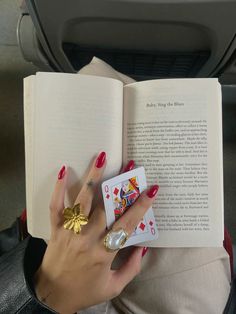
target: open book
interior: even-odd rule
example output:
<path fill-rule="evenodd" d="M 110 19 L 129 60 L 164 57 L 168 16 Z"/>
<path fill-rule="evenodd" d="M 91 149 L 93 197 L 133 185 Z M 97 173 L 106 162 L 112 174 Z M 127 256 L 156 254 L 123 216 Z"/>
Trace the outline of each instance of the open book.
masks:
<path fill-rule="evenodd" d="M 67 205 L 71 205 L 78 192 L 81 181 L 89 166 L 89 161 L 101 151 L 106 151 L 108 160 L 104 180 L 117 174 L 122 164 L 133 158 L 137 166 L 145 166 L 147 180 L 149 185 L 158 183 L 160 187 L 157 199 L 153 207 L 159 230 L 159 239 L 150 243 L 150 246 L 163 247 L 195 247 L 222 246 L 223 236 L 223 180 L 221 89 L 217 79 L 179 79 L 153 80 L 129 84 L 125 86 L 119 80 L 87 75 L 55 73 L 38 73 L 24 80 L 24 100 L 27 208 L 28 228 L 31 235 L 46 239 L 50 238 L 49 204 L 58 171 L 63 164 L 69 166 L 69 175 Z"/>

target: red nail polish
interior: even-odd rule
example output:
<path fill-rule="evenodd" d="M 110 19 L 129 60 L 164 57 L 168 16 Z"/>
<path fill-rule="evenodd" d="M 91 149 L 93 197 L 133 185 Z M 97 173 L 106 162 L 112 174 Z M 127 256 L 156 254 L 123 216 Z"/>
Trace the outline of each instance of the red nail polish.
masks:
<path fill-rule="evenodd" d="M 148 250 L 148 247 L 143 247 L 142 253 L 142 257 L 144 257 L 144 256 Z"/>
<path fill-rule="evenodd" d="M 95 165 L 97 168 L 101 168 L 104 164 L 106 159 L 106 154 L 105 152 L 101 152 L 97 158 L 96 161 Z"/>
<path fill-rule="evenodd" d="M 133 169 L 135 164 L 134 160 L 130 160 L 124 169 L 124 172 L 127 172 Z"/>
<path fill-rule="evenodd" d="M 147 196 L 150 198 L 152 198 L 157 194 L 159 187 L 158 185 L 153 185 L 147 192 Z"/>
<path fill-rule="evenodd" d="M 64 178 L 65 174 L 65 166 L 62 166 L 62 167 L 59 172 L 58 175 L 58 180 L 60 180 Z"/>

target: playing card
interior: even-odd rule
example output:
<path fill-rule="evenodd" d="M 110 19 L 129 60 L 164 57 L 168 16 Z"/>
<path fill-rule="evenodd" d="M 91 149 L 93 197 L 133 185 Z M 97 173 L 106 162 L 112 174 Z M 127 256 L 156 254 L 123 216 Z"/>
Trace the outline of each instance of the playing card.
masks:
<path fill-rule="evenodd" d="M 121 217 L 137 199 L 142 191 L 146 189 L 147 187 L 145 172 L 144 168 L 142 167 L 130 171 L 103 182 L 102 186 L 102 190 L 106 214 L 107 227 L 110 229 L 113 223 Z M 152 208 L 149 208 L 142 220 L 138 224 L 133 233 L 129 238 L 124 246 L 125 247 L 139 243 L 153 240 L 158 238 L 158 234 L 157 227 L 154 216 Z"/>

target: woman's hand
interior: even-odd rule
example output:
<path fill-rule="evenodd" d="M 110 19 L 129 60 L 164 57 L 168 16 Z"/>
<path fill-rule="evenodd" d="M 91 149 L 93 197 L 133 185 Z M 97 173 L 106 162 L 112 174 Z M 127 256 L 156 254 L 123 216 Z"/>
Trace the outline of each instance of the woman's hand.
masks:
<path fill-rule="evenodd" d="M 80 234 L 76 234 L 71 230 L 64 229 L 63 222 L 64 197 L 66 188 L 67 171 L 65 167 L 60 170 L 52 198 L 50 207 L 51 225 L 51 237 L 41 265 L 34 277 L 36 295 L 38 299 L 54 310 L 60 313 L 74 313 L 77 311 L 113 298 L 118 295 L 129 282 L 139 273 L 141 266 L 142 252 L 142 248 L 135 248 L 126 263 L 118 270 L 111 270 L 111 264 L 117 252 L 108 252 L 105 247 L 103 242 L 104 238 L 107 233 L 105 211 L 102 203 L 95 208 L 92 208 L 92 201 L 96 192 L 96 188 L 102 177 L 106 162 L 106 155 L 103 151 L 94 161 L 90 171 L 74 203 L 76 204 L 80 203 L 84 214 L 89 217 L 89 221 L 87 225 L 83 226 Z M 114 223 L 115 228 L 122 227 L 130 236 L 137 225 L 153 202 L 159 186 L 153 186 L 149 191 L 143 192 L 133 206 L 129 208 L 119 220 Z M 134 167 L 132 161 L 128 166 L 126 170 L 130 170 Z"/>

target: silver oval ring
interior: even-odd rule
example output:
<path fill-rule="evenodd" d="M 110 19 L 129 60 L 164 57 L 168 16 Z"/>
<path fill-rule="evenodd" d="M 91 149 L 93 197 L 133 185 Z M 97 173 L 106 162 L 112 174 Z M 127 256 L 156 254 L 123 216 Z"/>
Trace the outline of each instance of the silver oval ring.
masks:
<path fill-rule="evenodd" d="M 126 242 L 128 238 L 128 233 L 122 228 L 121 228 L 117 230 L 110 230 L 104 238 L 104 245 L 107 250 L 111 252 L 112 251 L 116 251 L 122 248 Z"/>

